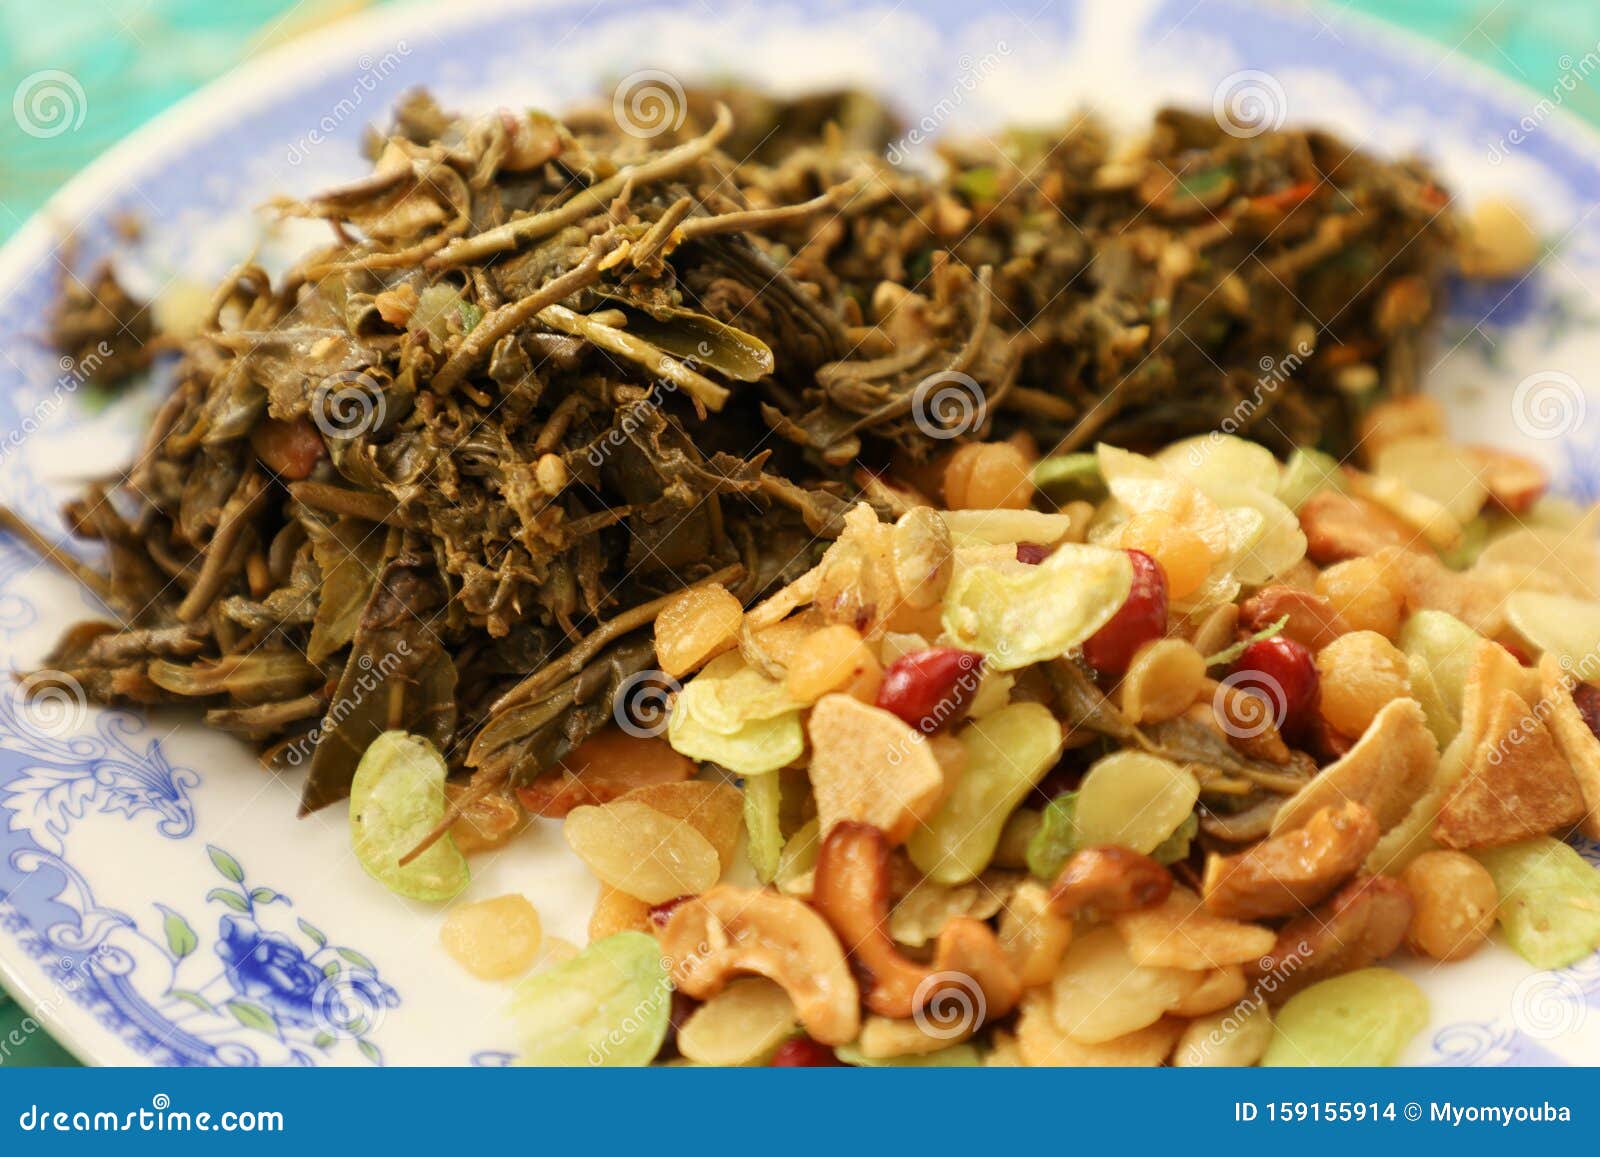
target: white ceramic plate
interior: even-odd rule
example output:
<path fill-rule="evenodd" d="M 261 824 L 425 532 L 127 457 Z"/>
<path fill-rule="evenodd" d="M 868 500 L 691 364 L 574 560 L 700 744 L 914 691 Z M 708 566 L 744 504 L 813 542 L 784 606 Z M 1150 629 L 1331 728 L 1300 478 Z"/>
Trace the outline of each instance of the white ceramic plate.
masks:
<path fill-rule="evenodd" d="M 922 134 L 980 130 L 1008 120 L 1056 120 L 1086 102 L 1131 127 L 1169 100 L 1239 110 L 1323 123 L 1376 150 L 1426 152 L 1465 197 L 1508 192 L 1534 208 L 1554 250 L 1532 278 L 1458 295 L 1428 378 L 1450 404 L 1459 432 L 1520 448 L 1551 464 L 1565 490 L 1593 498 L 1600 484 L 1589 375 L 1600 360 L 1600 232 L 1591 218 L 1600 184 L 1600 141 L 1538 98 L 1457 66 L 1445 50 L 1405 41 L 1341 15 L 1331 27 L 1308 11 L 1230 0 L 1049 5 L 1029 20 L 966 3 L 858 6 L 811 2 L 672 5 L 506 4 L 377 11 L 244 68 L 135 135 L 82 175 L 0 253 L 0 496 L 45 526 L 58 527 L 58 502 L 80 482 L 126 461 L 160 388 L 92 407 L 40 336 L 69 235 L 81 266 L 113 247 L 113 221 L 129 210 L 146 222 L 144 241 L 121 258 L 133 290 L 154 295 L 179 280 L 207 284 L 258 246 L 269 262 L 295 251 L 301 238 L 268 230 L 251 209 L 276 192 L 306 192 L 361 172 L 358 137 L 406 87 L 427 83 L 452 107 L 561 106 L 603 91 L 606 82 L 648 67 L 682 78 L 739 76 L 786 91 L 849 82 L 886 92 Z M 82 1060 L 107 1064 L 502 1064 L 511 1056 L 500 987 L 469 980 L 438 948 L 439 910 L 398 900 L 369 879 L 349 855 L 342 808 L 296 821 L 297 783 L 266 775 L 241 745 L 186 718 L 23 704 L 0 696 L 0 978 Z M 1418 1063 L 1528 1064 L 1600 1062 L 1600 1019 L 1587 1016 L 1600 961 L 1538 976 L 1499 947 L 1422 977 L 1436 1015 L 1407 1058 Z M 549 932 L 580 942 L 596 886 L 547 824 L 499 857 L 475 860 L 469 899 L 522 890 L 541 908 Z M 0 537 L 0 663 L 33 667 L 65 624 L 99 609 L 15 543 Z"/>

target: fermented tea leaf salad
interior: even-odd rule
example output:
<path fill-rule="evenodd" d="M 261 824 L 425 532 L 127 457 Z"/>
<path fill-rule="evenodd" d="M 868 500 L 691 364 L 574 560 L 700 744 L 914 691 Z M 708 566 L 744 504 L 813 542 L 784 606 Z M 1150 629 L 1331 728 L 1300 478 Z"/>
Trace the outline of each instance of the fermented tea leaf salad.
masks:
<path fill-rule="evenodd" d="M 459 117 L 414 94 L 373 144 L 371 176 L 278 210 L 330 223 L 330 242 L 279 276 L 250 264 L 229 274 L 202 315 L 155 333 L 109 272 L 63 302 L 54 326 L 65 348 L 85 347 L 116 321 L 119 374 L 175 350 L 174 385 L 128 475 L 70 504 L 68 524 L 105 547 L 101 573 L 7 514 L 4 523 L 84 581 L 121 619 L 68 630 L 45 666 L 103 703 L 196 703 L 280 770 L 304 770 L 305 811 L 348 799 L 352 849 L 376 882 L 417 901 L 450 901 L 440 943 L 474 978 L 506 983 L 526 1064 L 992 1065 L 1390 1063 L 1426 1021 L 1426 993 L 1383 962 L 1472 955 L 1495 930 L 1538 968 L 1568 965 L 1600 944 L 1600 878 L 1559 838 L 1600 832 L 1600 695 L 1583 666 L 1600 650 L 1600 572 L 1590 515 L 1549 497 L 1537 463 L 1451 441 L 1408 375 L 1462 238 L 1445 196 L 1420 167 L 1376 162 L 1315 131 L 1230 138 L 1208 120 L 1166 111 L 1136 148 L 1092 125 L 944 145 L 937 176 L 888 164 L 893 119 L 858 93 L 784 103 L 733 90 L 690 93 L 682 127 L 645 141 L 600 112 Z M 473 895 L 470 860 L 517 837 L 533 816 L 554 822 L 598 887 L 586 948 L 547 935 L 527 897 Z M 1467 255 L 1505 249 L 1467 232 Z"/>

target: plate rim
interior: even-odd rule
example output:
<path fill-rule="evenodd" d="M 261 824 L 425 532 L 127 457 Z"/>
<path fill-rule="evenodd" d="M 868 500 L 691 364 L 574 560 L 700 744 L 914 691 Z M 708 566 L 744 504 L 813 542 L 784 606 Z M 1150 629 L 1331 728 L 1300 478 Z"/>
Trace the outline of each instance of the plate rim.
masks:
<path fill-rule="evenodd" d="M 324 77 L 343 58 L 370 46 L 464 28 L 503 15 L 576 7 L 580 0 L 465 0 L 443 8 L 422 0 L 406 0 L 398 5 L 348 15 L 261 52 L 178 100 L 93 159 L 46 199 L 0 247 L 0 285 L 17 285 L 36 263 L 49 260 L 81 226 L 94 220 L 121 180 L 148 171 L 244 110 L 266 110 L 279 100 L 286 84 Z M 1533 85 L 1508 77 L 1474 58 L 1457 54 L 1434 59 L 1442 44 L 1367 12 L 1341 9 L 1336 15 L 1361 51 L 1387 53 L 1451 76 L 1458 83 L 1507 105 L 1546 98 Z M 124 1060 L 99 1047 L 110 1039 L 78 1034 L 71 1021 L 37 993 L 19 965 L 25 959 L 9 937 L 0 937 L 0 984 L 28 1017 L 84 1066 L 117 1065 Z M 1539 127 L 1600 167 L 1600 128 L 1561 105 Z M 1312 14 L 1307 5 L 1289 0 L 1226 0 L 1231 4 L 1271 11 L 1288 20 L 1309 24 Z M 617 7 L 642 6 L 630 0 Z M 0 292 L 0 304 L 12 295 Z"/>

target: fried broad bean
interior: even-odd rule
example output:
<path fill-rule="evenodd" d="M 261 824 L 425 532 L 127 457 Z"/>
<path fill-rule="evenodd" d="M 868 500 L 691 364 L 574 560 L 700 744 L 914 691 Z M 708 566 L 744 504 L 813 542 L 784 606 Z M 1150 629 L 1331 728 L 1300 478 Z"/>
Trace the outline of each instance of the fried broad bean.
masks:
<path fill-rule="evenodd" d="M 1137 965 L 1129 956 L 1116 930 L 1102 927 L 1072 942 L 1053 982 L 1053 1014 L 1057 1025 L 1070 1039 L 1081 1044 L 1101 1044 L 1156 1023 L 1201 982 L 1198 974 L 1180 969 Z"/>
<path fill-rule="evenodd" d="M 1027 881 L 1018 886 L 1001 913 L 999 928 L 1000 943 L 1021 985 L 1026 988 L 1046 983 L 1054 976 L 1072 940 L 1073 924 L 1071 918 L 1054 912 L 1048 890 L 1037 881 Z"/>
<path fill-rule="evenodd" d="M 1259 1062 L 1273 1039 L 1272 1017 L 1266 1006 L 1259 1003 L 1247 1003 L 1213 1012 L 1190 1021 L 1178 1041 L 1170 1062 L 1175 1067 L 1249 1067 Z"/>
<path fill-rule="evenodd" d="M 508 1011 L 519 1045 L 519 1063 L 532 1066 L 642 1066 L 654 1060 L 670 1026 L 672 991 L 659 947 L 649 934 L 626 931 L 599 941 L 571 958 L 528 977 L 516 985 Z"/>
<path fill-rule="evenodd" d="M 967 752 L 967 763 L 949 794 L 924 824 L 913 832 L 906 847 L 914 864 L 930 878 L 941 883 L 961 883 L 976 877 L 990 863 L 1009 815 L 1056 760 L 1064 738 L 1061 725 L 1043 704 L 1012 703 L 962 728 L 957 737 Z"/>
<path fill-rule="evenodd" d="M 729 783 L 706 779 L 651 785 L 633 790 L 623 799 L 644 804 L 672 818 L 688 824 L 704 836 L 716 851 L 723 870 L 728 870 L 732 865 L 743 823 L 743 800 L 740 790 Z"/>
<path fill-rule="evenodd" d="M 1498 918 L 1510 946 L 1537 969 L 1561 969 L 1590 954 L 1600 943 L 1600 875 L 1569 845 L 1550 837 L 1540 837 L 1509 846 L 1484 850 L 1475 854 L 1494 879 L 1499 897 Z"/>
<path fill-rule="evenodd" d="M 772 1052 L 795 1031 L 798 1022 L 794 1006 L 788 995 L 779 985 L 764 977 L 747 977 L 734 981 L 695 1010 L 678 1030 L 677 1043 L 680 1054 L 697 1064 L 727 1067 L 746 1065 L 760 1060 Z"/>
<path fill-rule="evenodd" d="M 1472 954 L 1486 941 L 1494 926 L 1499 899 L 1492 875 L 1475 860 L 1462 852 L 1439 850 L 1422 853 L 1406 867 L 1400 878 L 1410 891 L 1416 907 L 1405 938 L 1414 950 L 1438 960 L 1458 960 Z"/>
<path fill-rule="evenodd" d="M 1141 1029 L 1099 1044 L 1086 1044 L 1076 1041 L 1058 1025 L 1053 1013 L 1054 1002 L 1050 990 L 1036 987 L 1025 995 L 1017 1022 L 1016 1041 L 1018 1056 L 1029 1067 L 1152 1067 L 1162 1064 L 1183 1032 L 1183 1021 L 1173 1017 L 1165 1017 Z"/>
<path fill-rule="evenodd" d="M 1118 845 L 1146 855 L 1153 852 L 1191 813 L 1199 796 L 1199 784 L 1193 772 L 1165 758 L 1134 750 L 1123 750 L 1101 758 L 1090 768 L 1078 793 L 1075 818 L 1082 844 L 1088 845 Z"/>
<path fill-rule="evenodd" d="M 1116 915 L 1112 920 L 1132 959 L 1140 965 L 1179 968 L 1195 971 L 1209 971 L 1254 961 L 1272 949 L 1277 937 L 1270 929 L 1207 914 L 1195 893 L 1175 887 L 1164 903 Z"/>
<path fill-rule="evenodd" d="M 1277 1012 L 1274 1037 L 1261 1059 L 1262 1066 L 1382 1066 L 1392 1064 L 1412 1038 L 1428 1023 L 1428 1002 L 1417 984 L 1399 973 L 1384 968 L 1369 968 L 1320 982 L 1296 995 Z"/>
<path fill-rule="evenodd" d="M 680 896 L 698 894 L 715 884 L 723 869 L 716 849 L 695 826 L 634 800 L 620 800 L 607 805 L 576 807 L 566 818 L 562 832 L 575 853 L 605 883 L 646 903 L 657 904 Z"/>

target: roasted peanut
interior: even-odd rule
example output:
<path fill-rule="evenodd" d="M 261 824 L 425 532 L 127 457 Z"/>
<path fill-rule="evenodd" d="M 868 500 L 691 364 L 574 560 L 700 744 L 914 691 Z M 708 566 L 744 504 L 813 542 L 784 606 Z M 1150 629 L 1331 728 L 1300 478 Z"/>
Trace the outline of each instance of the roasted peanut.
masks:
<path fill-rule="evenodd" d="M 1103 918 L 1164 903 L 1171 891 L 1174 883 L 1169 870 L 1150 857 L 1115 845 L 1083 849 L 1073 853 L 1063 866 L 1051 889 L 1051 909 L 1061 916 L 1096 915 Z"/>
<path fill-rule="evenodd" d="M 1023 449 L 1009 443 L 970 443 L 959 448 L 949 461 L 944 478 L 943 489 L 946 505 L 951 510 L 974 509 L 1025 509 L 1030 505 L 1035 491 L 1031 478 L 1032 461 Z"/>
<path fill-rule="evenodd" d="M 1540 464 L 1522 456 L 1495 447 L 1469 446 L 1464 448 L 1467 457 L 1474 465 L 1488 490 L 1491 501 L 1509 513 L 1523 513 L 1544 494 L 1549 484 L 1549 474 Z"/>
<path fill-rule="evenodd" d="M 651 905 L 602 882 L 588 926 L 589 943 L 593 943 L 622 931 L 651 931 L 650 919 Z"/>
<path fill-rule="evenodd" d="M 1159 722 L 1180 716 L 1200 696 L 1206 677 L 1205 659 L 1193 645 L 1180 639 L 1164 638 L 1147 643 L 1136 652 L 1120 685 L 1121 706 L 1131 723 Z"/>
<path fill-rule="evenodd" d="M 532 904 L 520 894 L 509 894 L 456 907 L 447 917 L 440 934 L 441 943 L 452 957 L 476 977 L 486 980 L 507 979 L 527 970 L 537 957 L 542 937 L 541 921 Z"/>
<path fill-rule="evenodd" d="M 616 728 L 608 728 L 585 741 L 547 774 L 516 790 L 519 801 L 530 813 L 547 818 L 564 818 L 575 806 L 606 804 L 644 785 L 688 780 L 696 771 L 694 762 L 678 753 L 662 738 L 632 736 Z"/>
<path fill-rule="evenodd" d="M 1324 566 L 1351 558 L 1373 555 L 1385 548 L 1412 549 L 1418 534 L 1390 513 L 1369 500 L 1344 495 L 1333 490 L 1322 490 L 1314 494 L 1303 503 L 1298 512 L 1302 529 L 1306 536 L 1308 557 L 1317 564 Z"/>
<path fill-rule="evenodd" d="M 1246 632 L 1256 633 L 1287 617 L 1280 633 L 1314 651 L 1320 650 L 1351 629 L 1339 616 L 1328 599 L 1322 595 L 1281 585 L 1265 587 L 1240 606 L 1239 627 Z"/>
<path fill-rule="evenodd" d="M 1156 561 L 1165 577 L 1169 595 L 1175 599 L 1182 599 L 1197 590 L 1207 577 L 1214 560 L 1206 541 L 1198 534 L 1181 524 L 1168 512 L 1151 510 L 1135 514 L 1122 528 L 1118 542 L 1124 549 L 1141 551 Z"/>
<path fill-rule="evenodd" d="M 1317 811 L 1302 828 L 1276 835 L 1233 856 L 1212 855 L 1207 861 L 1203 886 L 1204 908 L 1213 915 L 1250 920 L 1295 914 L 1319 902 L 1356 871 L 1377 842 L 1380 833 L 1374 815 L 1361 804 L 1350 802 Z"/>
<path fill-rule="evenodd" d="M 1486 198 L 1474 206 L 1467 218 L 1459 259 L 1462 272 L 1470 277 L 1497 279 L 1516 277 L 1524 273 L 1539 259 L 1543 246 L 1526 210 L 1502 198 Z"/>
<path fill-rule="evenodd" d="M 1391 398 L 1374 405 L 1362 418 L 1359 428 L 1360 438 L 1359 443 L 1365 460 L 1370 462 L 1384 446 L 1403 439 L 1417 437 L 1442 437 L 1445 433 L 1445 417 L 1442 405 L 1435 398 L 1416 394 L 1400 398 Z"/>
<path fill-rule="evenodd" d="M 1268 1003 L 1277 1004 L 1319 980 L 1368 967 L 1393 953 L 1402 942 L 1413 915 L 1413 901 L 1405 885 L 1389 876 L 1376 875 L 1352 881 L 1325 903 L 1280 928 L 1274 949 L 1246 968 L 1247 978 Z"/>

